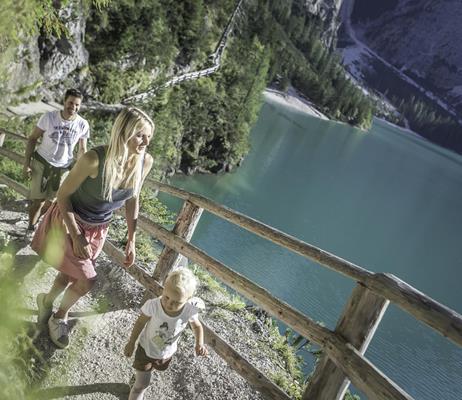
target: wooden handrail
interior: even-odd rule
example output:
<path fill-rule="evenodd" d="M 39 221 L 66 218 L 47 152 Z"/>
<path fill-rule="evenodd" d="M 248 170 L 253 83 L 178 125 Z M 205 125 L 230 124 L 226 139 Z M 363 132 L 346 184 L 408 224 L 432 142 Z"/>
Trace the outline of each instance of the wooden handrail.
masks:
<path fill-rule="evenodd" d="M 292 251 L 317 262 L 322 265 L 360 282 L 374 292 L 386 298 L 432 328 L 462 347 L 462 316 L 456 312 L 438 302 L 390 274 L 374 273 L 349 262 L 293 237 L 229 208 L 204 197 L 148 178 L 145 183 L 151 187 L 188 201 L 220 217 Z"/>

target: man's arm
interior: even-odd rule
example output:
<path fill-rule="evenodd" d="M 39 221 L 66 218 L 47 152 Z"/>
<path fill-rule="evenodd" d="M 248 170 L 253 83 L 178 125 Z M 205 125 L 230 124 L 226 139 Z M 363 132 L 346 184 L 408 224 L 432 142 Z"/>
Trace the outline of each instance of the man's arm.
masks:
<path fill-rule="evenodd" d="M 137 340 L 140 334 L 144 327 L 147 323 L 149 321 L 150 317 L 145 315 L 141 313 L 134 325 L 128 342 L 125 347 L 124 351 L 124 355 L 128 357 L 130 357 L 133 353 L 135 346 Z"/>
<path fill-rule="evenodd" d="M 38 139 L 40 139 L 45 131 L 36 126 L 29 137 L 27 142 L 25 154 L 25 159 L 23 169 L 23 175 L 30 178 L 31 170 L 30 164 L 32 155 L 35 150 L 37 143 Z"/>

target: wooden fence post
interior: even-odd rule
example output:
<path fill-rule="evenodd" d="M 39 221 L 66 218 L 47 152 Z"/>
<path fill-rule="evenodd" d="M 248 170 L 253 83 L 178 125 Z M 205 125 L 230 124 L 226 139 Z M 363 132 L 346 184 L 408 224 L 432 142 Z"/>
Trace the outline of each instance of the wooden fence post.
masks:
<path fill-rule="evenodd" d="M 388 300 L 376 294 L 369 290 L 360 283 L 354 289 L 350 298 L 344 309 L 336 327 L 335 332 L 342 336 L 346 341 L 351 343 L 361 354 L 364 354 L 382 318 L 389 303 Z M 315 400 L 319 399 L 328 400 L 342 400 L 350 383 L 339 367 L 325 354 L 324 354 L 319 361 L 303 396 L 303 400 Z"/>
<path fill-rule="evenodd" d="M 178 215 L 173 231 L 173 233 L 189 242 L 200 219 L 203 209 L 186 200 L 183 204 L 182 208 Z M 166 246 L 165 245 L 159 257 L 153 276 L 156 281 L 162 284 L 165 278 L 170 271 L 178 266 L 182 257 L 179 253 Z"/>

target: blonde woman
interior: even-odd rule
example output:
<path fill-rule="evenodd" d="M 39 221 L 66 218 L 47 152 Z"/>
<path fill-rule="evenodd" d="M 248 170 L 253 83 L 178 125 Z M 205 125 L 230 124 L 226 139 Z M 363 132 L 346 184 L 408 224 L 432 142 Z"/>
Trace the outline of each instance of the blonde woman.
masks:
<path fill-rule="evenodd" d="M 113 212 L 125 205 L 128 236 L 125 252 L 125 266 L 130 267 L 135 261 L 135 235 L 139 206 L 139 193 L 143 182 L 152 167 L 153 159 L 146 151 L 155 129 L 153 121 L 142 111 L 136 108 L 126 108 L 117 116 L 112 129 L 109 145 L 94 148 L 83 155 L 72 169 L 58 190 L 57 200 L 46 213 L 35 233 L 31 246 L 47 262 L 56 268 L 59 272 L 49 292 L 37 295 L 38 315 L 38 323 L 43 324 L 47 321 L 51 340 L 60 348 L 66 348 L 69 342 L 67 318 L 70 308 L 93 287 L 96 278 L 95 261 L 102 249 Z M 64 291 L 61 303 L 57 311 L 53 315 L 53 301 Z M 56 255 L 56 245 L 61 238 L 64 242 L 62 246 L 63 254 Z"/>

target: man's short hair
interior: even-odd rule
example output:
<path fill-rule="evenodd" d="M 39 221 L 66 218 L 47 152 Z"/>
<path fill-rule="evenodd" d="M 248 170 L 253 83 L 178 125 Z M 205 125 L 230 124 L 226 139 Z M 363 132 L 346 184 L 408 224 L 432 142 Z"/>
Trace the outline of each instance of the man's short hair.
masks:
<path fill-rule="evenodd" d="M 78 89 L 72 88 L 67 90 L 66 91 L 64 97 L 64 101 L 66 101 L 68 97 L 73 96 L 71 97 L 76 97 L 82 99 L 83 99 L 83 95 Z"/>

